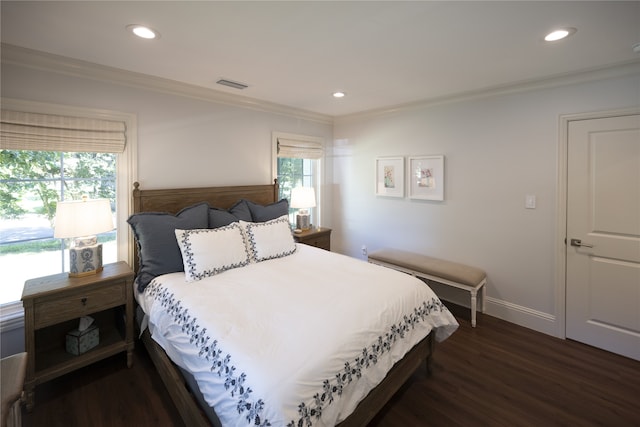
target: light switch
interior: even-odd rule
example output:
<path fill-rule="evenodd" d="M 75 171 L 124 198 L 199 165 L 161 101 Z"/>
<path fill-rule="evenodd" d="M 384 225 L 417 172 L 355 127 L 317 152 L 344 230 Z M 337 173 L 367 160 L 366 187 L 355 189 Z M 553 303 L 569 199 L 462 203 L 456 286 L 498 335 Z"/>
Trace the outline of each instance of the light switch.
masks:
<path fill-rule="evenodd" d="M 534 195 L 526 195 L 525 200 L 525 208 L 528 209 L 535 209 L 536 207 L 536 196 Z"/>

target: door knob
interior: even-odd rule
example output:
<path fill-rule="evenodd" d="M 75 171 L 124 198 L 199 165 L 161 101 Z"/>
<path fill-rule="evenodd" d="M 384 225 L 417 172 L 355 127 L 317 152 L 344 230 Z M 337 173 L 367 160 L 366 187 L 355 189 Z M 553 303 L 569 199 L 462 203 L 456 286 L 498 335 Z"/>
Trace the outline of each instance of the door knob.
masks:
<path fill-rule="evenodd" d="M 584 243 L 579 239 L 570 239 L 570 242 L 571 246 L 579 247 L 592 248 L 593 248 L 593 245 Z"/>

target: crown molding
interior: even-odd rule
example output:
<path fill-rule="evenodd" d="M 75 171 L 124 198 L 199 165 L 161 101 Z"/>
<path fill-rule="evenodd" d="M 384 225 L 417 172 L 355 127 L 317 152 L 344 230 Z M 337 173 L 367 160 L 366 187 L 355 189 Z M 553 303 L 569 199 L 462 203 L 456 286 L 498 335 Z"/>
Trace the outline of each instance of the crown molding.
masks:
<path fill-rule="evenodd" d="M 351 121 L 402 113 L 444 104 L 450 104 L 504 95 L 552 88 L 631 75 L 640 75 L 640 59 L 577 72 L 561 74 L 542 79 L 528 80 L 440 97 L 334 117 L 242 96 L 227 93 L 145 74 L 133 72 L 52 54 L 8 44 L 0 43 L 3 64 L 11 64 L 78 77 L 108 82 L 164 93 L 264 112 L 277 114 L 327 124 Z"/>
<path fill-rule="evenodd" d="M 0 43 L 2 63 L 16 65 L 39 70 L 43 70 L 60 74 L 107 82 L 205 101 L 229 105 L 268 113 L 272 113 L 327 124 L 332 124 L 334 119 L 330 116 L 316 113 L 238 95 L 230 94 L 207 88 L 149 75 L 101 65 L 8 44 Z"/>
<path fill-rule="evenodd" d="M 553 88 L 595 81 L 634 75 L 640 76 L 640 60 L 633 60 L 612 65 L 571 73 L 560 74 L 542 79 L 528 80 L 509 84 L 494 86 L 478 90 L 465 92 L 442 97 L 425 100 L 357 113 L 334 117 L 334 123 L 345 122 L 408 112 L 444 104 L 450 104 L 498 96 Z"/>

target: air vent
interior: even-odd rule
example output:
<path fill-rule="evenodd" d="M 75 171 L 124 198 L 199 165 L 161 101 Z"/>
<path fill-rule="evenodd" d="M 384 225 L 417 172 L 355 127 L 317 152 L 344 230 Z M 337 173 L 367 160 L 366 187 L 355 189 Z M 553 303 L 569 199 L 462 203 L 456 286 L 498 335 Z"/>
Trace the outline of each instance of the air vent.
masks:
<path fill-rule="evenodd" d="M 248 85 L 226 79 L 221 79 L 216 82 L 216 83 L 222 85 L 223 85 L 237 89 L 241 89 L 239 90 L 245 89 L 249 86 Z"/>

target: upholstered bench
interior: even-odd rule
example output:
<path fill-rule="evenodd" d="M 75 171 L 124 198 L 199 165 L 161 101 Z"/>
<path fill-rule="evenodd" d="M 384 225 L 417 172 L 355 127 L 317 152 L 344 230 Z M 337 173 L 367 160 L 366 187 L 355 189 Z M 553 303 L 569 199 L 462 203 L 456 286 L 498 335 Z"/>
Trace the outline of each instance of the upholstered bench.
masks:
<path fill-rule="evenodd" d="M 419 277 L 468 291 L 471 296 L 471 321 L 472 327 L 476 326 L 477 294 L 480 290 L 480 298 L 479 311 L 482 312 L 485 296 L 486 273 L 480 269 L 462 264 L 434 258 L 424 255 L 406 251 L 385 248 L 370 253 L 367 260 L 371 263 L 381 265 Z"/>

